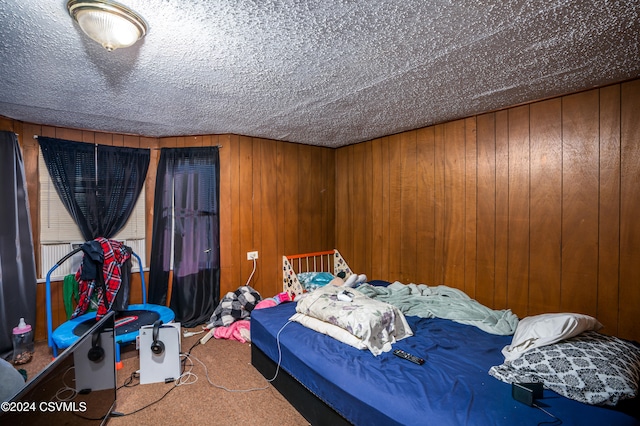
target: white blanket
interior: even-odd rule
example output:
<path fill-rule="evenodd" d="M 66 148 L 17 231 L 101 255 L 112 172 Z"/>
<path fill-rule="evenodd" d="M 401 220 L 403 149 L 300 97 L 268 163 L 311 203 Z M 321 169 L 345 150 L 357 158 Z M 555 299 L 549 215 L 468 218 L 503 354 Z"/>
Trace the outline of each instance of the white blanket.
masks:
<path fill-rule="evenodd" d="M 345 289 L 329 285 L 313 291 L 297 302 L 296 313 L 290 319 L 314 330 L 330 336 L 359 349 L 369 349 L 374 356 L 390 351 L 392 344 L 399 340 L 413 335 L 404 315 L 399 309 L 387 303 L 371 299 L 354 289 L 348 289 L 354 296 L 353 301 L 346 301 L 338 300 L 337 294 Z"/>

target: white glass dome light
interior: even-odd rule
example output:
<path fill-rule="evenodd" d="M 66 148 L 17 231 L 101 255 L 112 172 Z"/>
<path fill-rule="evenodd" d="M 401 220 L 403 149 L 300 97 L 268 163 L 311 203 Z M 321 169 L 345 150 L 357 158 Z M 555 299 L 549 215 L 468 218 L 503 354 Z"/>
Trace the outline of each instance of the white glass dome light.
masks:
<path fill-rule="evenodd" d="M 146 35 L 147 25 L 143 18 L 133 11 L 125 6 L 108 0 L 68 0 L 67 7 L 69 13 L 79 25 L 83 32 L 95 41 L 101 44 L 106 50 L 110 51 L 121 48 L 130 46 Z"/>

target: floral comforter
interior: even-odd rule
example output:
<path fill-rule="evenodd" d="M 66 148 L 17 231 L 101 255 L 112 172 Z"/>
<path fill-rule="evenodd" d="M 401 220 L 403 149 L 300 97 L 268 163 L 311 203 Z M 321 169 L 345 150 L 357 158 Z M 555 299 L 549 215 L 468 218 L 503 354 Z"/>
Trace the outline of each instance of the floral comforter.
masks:
<path fill-rule="evenodd" d="M 314 330 L 330 336 L 359 349 L 369 349 L 374 356 L 390 351 L 393 343 L 413 334 L 402 312 L 394 306 L 384 302 L 374 300 L 353 289 L 347 289 L 354 295 L 353 300 L 349 301 L 338 300 L 338 295 L 344 288 L 327 285 L 307 294 L 297 302 L 296 313 L 290 319 Z"/>

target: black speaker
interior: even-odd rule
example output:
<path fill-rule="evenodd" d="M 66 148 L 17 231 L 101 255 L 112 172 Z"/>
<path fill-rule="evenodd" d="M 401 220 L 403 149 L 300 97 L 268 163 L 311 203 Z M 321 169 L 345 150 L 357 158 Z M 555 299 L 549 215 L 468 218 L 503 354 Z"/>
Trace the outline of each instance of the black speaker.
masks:
<path fill-rule="evenodd" d="M 162 324 L 163 324 L 162 320 L 156 320 L 153 325 L 153 341 L 151 347 L 151 351 L 154 355 L 158 356 L 164 353 L 165 347 L 162 341 L 158 340 L 159 334 L 159 330 Z"/>
<path fill-rule="evenodd" d="M 88 352 L 87 356 L 89 360 L 95 363 L 101 362 L 105 356 L 105 352 L 103 348 L 99 345 L 100 334 L 97 330 L 92 336 L 92 346 Z"/>

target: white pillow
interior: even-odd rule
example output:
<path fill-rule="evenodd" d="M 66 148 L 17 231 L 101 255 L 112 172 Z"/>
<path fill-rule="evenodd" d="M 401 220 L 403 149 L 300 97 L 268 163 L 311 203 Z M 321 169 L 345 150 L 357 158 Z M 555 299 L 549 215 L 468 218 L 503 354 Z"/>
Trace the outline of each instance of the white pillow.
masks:
<path fill-rule="evenodd" d="M 533 348 L 545 346 L 577 335 L 588 330 L 598 330 L 603 327 L 601 323 L 594 318 L 588 315 L 572 313 L 551 313 L 527 317 L 519 321 L 511 344 L 504 347 L 501 351 L 505 357 L 505 361 L 511 361 L 518 358 L 525 352 Z"/>

